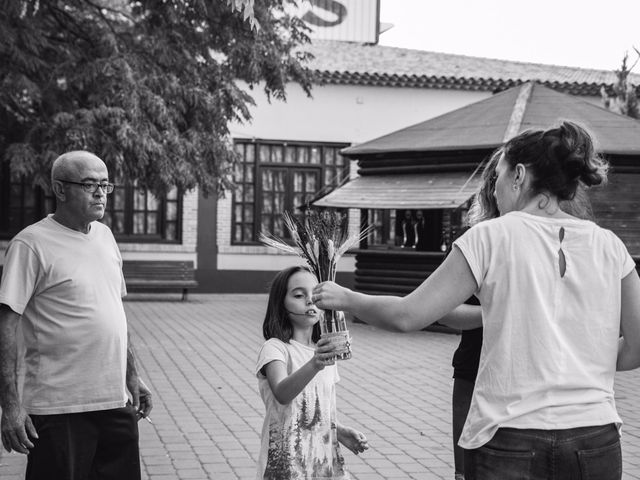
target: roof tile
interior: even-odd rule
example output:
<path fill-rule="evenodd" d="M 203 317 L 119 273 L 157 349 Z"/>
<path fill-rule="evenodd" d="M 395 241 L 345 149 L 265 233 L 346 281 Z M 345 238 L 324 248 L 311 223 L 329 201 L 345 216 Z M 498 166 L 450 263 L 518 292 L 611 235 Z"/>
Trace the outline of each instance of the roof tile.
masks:
<path fill-rule="evenodd" d="M 601 86 L 612 86 L 617 80 L 615 72 L 611 71 L 512 61 L 374 45 L 317 40 L 301 49 L 311 53 L 315 57 L 308 65 L 315 72 L 319 82 L 329 84 L 339 84 L 425 88 L 448 88 L 469 90 L 500 91 L 528 81 L 536 81 L 555 90 L 573 94 L 599 96 Z M 640 85 L 640 74 L 631 74 L 630 79 L 635 85 Z"/>

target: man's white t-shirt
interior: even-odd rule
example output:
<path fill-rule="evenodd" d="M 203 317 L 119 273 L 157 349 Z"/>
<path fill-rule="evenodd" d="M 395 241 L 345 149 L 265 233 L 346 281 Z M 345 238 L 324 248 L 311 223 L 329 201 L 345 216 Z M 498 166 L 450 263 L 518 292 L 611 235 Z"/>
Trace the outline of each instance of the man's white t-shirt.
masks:
<path fill-rule="evenodd" d="M 122 269 L 122 259 L 110 229 L 99 222 L 92 222 L 89 233 L 84 234 L 66 227 L 55 221 L 51 215 L 19 232 L 10 243 L 6 253 L 0 289 L 0 302 L 21 315 L 26 349 L 23 403 L 29 414 L 59 414 L 101 410 L 124 407 L 127 400 L 125 383 L 127 336 L 127 325 L 122 299 L 126 292 Z"/>
<path fill-rule="evenodd" d="M 542 429 L 562 429 L 622 422 L 616 411 L 613 386 L 620 330 L 621 280 L 635 268 L 635 264 L 621 240 L 614 233 L 586 220 L 539 217 L 522 212 L 511 212 L 499 218 L 480 223 L 469 230 L 454 243 L 467 260 L 478 286 L 477 296 L 481 302 L 484 328 L 483 347 L 472 402 L 460 441 L 462 447 L 468 449 L 478 448 L 490 440 L 499 427 Z"/>

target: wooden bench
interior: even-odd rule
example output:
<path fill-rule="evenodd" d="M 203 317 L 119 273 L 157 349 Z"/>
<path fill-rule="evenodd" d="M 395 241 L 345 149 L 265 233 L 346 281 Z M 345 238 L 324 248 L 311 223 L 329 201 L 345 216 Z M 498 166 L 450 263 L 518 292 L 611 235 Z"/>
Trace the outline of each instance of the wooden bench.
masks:
<path fill-rule="evenodd" d="M 123 263 L 123 271 L 128 291 L 144 291 L 179 290 L 182 292 L 182 301 L 186 301 L 189 288 L 195 288 L 199 285 L 195 278 L 195 269 L 192 261 L 157 261 L 135 260 L 125 260 Z"/>

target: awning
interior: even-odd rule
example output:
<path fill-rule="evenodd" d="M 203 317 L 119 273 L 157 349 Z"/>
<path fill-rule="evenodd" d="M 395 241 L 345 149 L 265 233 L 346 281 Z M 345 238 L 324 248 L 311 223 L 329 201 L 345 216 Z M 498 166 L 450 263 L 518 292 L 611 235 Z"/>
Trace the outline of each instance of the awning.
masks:
<path fill-rule="evenodd" d="M 443 209 L 456 208 L 468 200 L 479 188 L 481 181 L 478 171 L 472 178 L 472 172 L 439 172 L 426 174 L 406 174 L 379 176 L 360 176 L 312 203 L 316 206 L 325 207 L 374 209 Z"/>

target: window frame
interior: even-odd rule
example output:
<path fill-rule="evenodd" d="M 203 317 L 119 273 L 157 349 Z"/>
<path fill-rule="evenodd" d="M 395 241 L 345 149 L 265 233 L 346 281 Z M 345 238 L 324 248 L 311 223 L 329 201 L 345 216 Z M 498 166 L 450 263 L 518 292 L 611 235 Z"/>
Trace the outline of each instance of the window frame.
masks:
<path fill-rule="evenodd" d="M 375 250 L 385 250 L 399 248 L 396 244 L 396 225 L 397 209 L 361 209 L 361 217 L 366 225 L 372 225 L 372 231 L 366 236 L 366 244 L 368 249 Z M 374 224 L 372 218 L 377 215 L 381 218 L 381 222 Z M 380 243 L 374 241 L 374 236 L 379 238 L 383 241 Z"/>
<path fill-rule="evenodd" d="M 124 219 L 124 233 L 117 231 L 112 228 L 112 224 L 109 225 L 117 242 L 124 243 L 178 244 L 182 244 L 183 202 L 184 196 L 182 192 L 178 191 L 175 199 L 170 199 L 165 195 L 158 198 L 159 204 L 157 210 L 146 210 L 146 196 L 145 199 L 145 210 L 139 210 L 135 208 L 135 199 L 136 191 L 140 188 L 132 184 L 116 183 L 116 189 L 107 203 L 107 212 L 111 217 L 115 209 L 115 197 L 117 189 L 124 190 L 124 205 L 122 210 Z M 133 233 L 134 225 L 134 214 L 142 212 L 147 214 L 150 212 L 157 212 L 158 216 L 158 230 L 162 233 Z M 176 222 L 176 239 L 165 239 L 167 224 L 170 222 Z M 176 203 L 176 220 L 167 221 L 167 215 L 168 203 Z M 149 190 L 144 190 L 146 195 L 150 194 Z"/>
<path fill-rule="evenodd" d="M 234 181 L 241 191 L 234 191 L 231 204 L 231 221 L 230 244 L 234 246 L 251 246 L 262 245 L 257 238 L 262 227 L 264 185 L 262 179 L 263 170 L 281 168 L 286 171 L 285 180 L 285 210 L 298 210 L 299 205 L 293 205 L 294 187 L 294 175 L 296 171 L 317 171 L 318 190 L 311 195 L 315 197 L 325 189 L 329 183 L 325 181 L 330 174 L 333 180 L 330 184 L 334 188 L 349 177 L 350 160 L 340 155 L 339 151 L 350 145 L 346 143 L 331 142 L 287 141 L 237 138 L 234 142 L 234 147 L 241 157 L 234 173 Z M 295 150 L 297 159 L 301 148 L 306 150 L 307 162 L 288 162 L 287 158 L 292 146 Z M 245 188 L 250 185 L 254 193 L 251 201 L 246 201 Z M 261 148 L 269 148 L 269 160 L 261 158 Z M 247 221 L 246 209 L 249 204 L 252 209 L 252 222 Z M 327 154 L 324 149 L 333 149 L 331 163 L 327 163 Z M 276 155 L 280 160 L 274 161 L 273 151 L 280 147 L 282 153 Z M 252 181 L 246 181 L 248 169 L 252 169 Z M 315 148 L 320 149 L 316 155 L 319 161 L 313 161 Z M 237 214 L 238 205 L 242 205 L 240 219 Z M 247 147 L 253 148 L 252 154 L 247 155 Z M 251 239 L 246 239 L 246 233 L 251 230 Z M 240 228 L 240 240 L 237 239 L 237 229 Z M 289 233 L 285 231 L 282 236 L 285 240 Z M 247 156 L 251 158 L 253 162 L 246 162 Z M 242 178 L 236 177 L 240 171 Z M 237 151 L 242 145 L 242 152 Z M 251 228 L 247 228 L 250 222 Z"/>
<path fill-rule="evenodd" d="M 38 186 L 34 186 L 24 178 L 16 180 L 11 177 L 8 163 L 0 166 L 0 240 L 10 240 L 23 229 L 45 217 L 48 213 L 52 213 L 54 209 L 55 201 L 53 194 Z M 12 204 L 13 191 L 16 187 L 20 189 L 20 196 L 18 207 Z M 19 219 L 15 228 L 11 221 L 12 211 L 17 212 Z M 32 196 L 31 201 L 27 200 L 27 196 Z M 32 211 L 31 216 L 27 211 Z M 31 206 L 26 205 L 31 202 Z"/>

